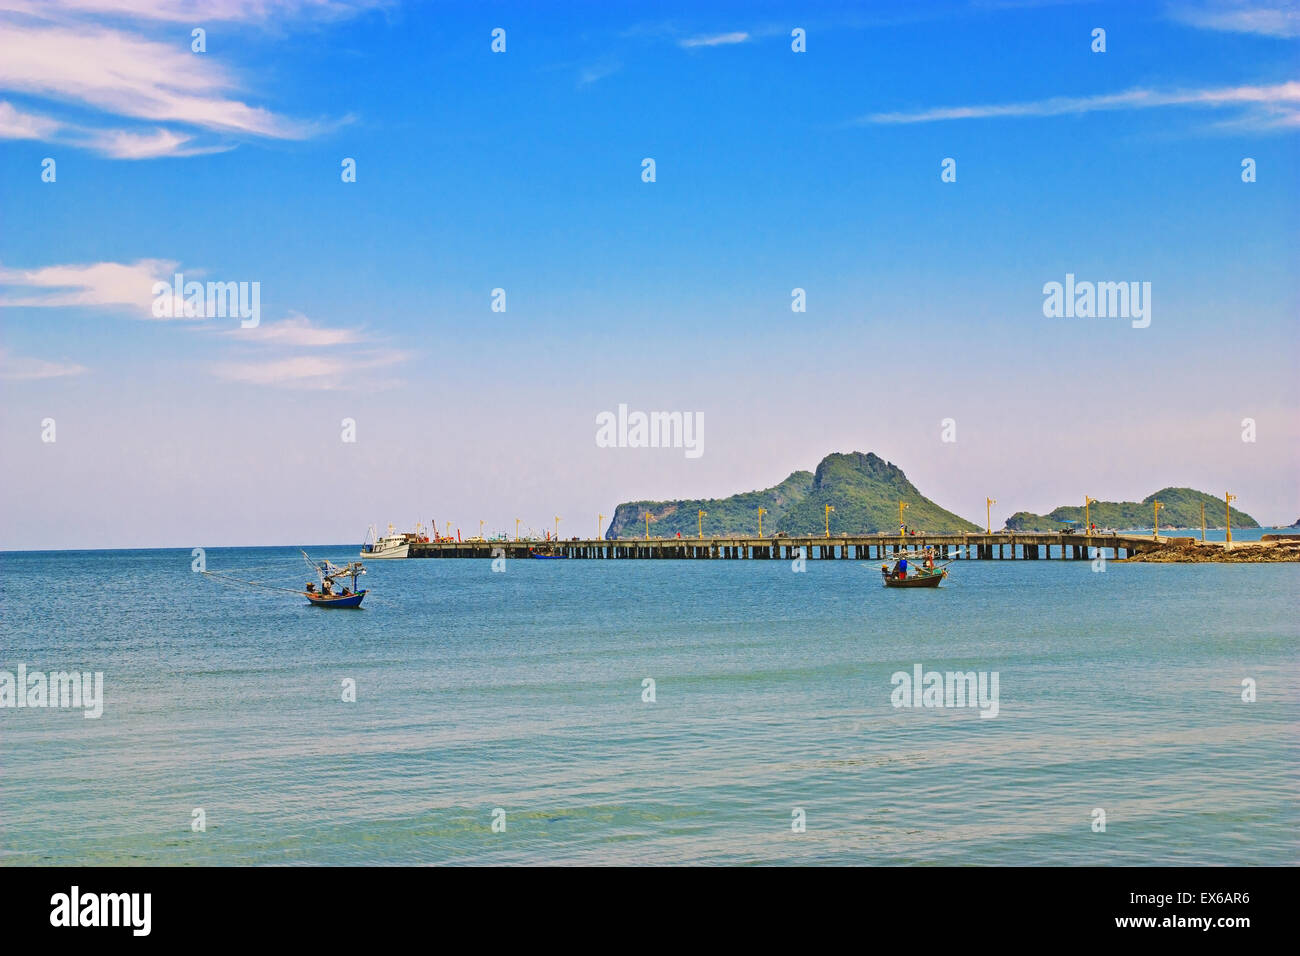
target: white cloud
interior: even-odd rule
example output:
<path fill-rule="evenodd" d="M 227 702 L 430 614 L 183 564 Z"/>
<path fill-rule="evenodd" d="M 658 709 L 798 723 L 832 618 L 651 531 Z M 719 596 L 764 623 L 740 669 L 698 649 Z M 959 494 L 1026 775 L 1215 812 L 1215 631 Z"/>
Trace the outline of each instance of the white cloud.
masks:
<path fill-rule="evenodd" d="M 239 138 L 306 139 L 347 121 L 317 122 L 288 117 L 252 102 L 228 57 L 192 54 L 188 34 L 158 27 L 160 22 L 202 23 L 228 21 L 273 22 L 280 26 L 294 18 L 337 18 L 385 4 L 379 0 L 87 0 L 0 0 L 0 89 L 49 101 L 41 115 L 19 112 L 11 104 L 0 102 L 0 138 L 44 139 L 90 149 L 112 158 L 131 159 L 195 155 L 233 148 Z M 88 109 L 119 122 L 85 121 L 79 117 Z M 138 129 L 121 126 L 122 119 L 150 124 Z M 76 122 L 60 114 L 67 106 L 78 111 Z M 156 34 L 156 39 L 141 31 L 141 23 Z"/>
<path fill-rule="evenodd" d="M 708 47 L 746 43 L 751 37 L 748 32 L 738 31 L 723 34 L 699 35 L 680 40 L 679 45 L 685 48 Z"/>
<path fill-rule="evenodd" d="M 10 22 L 0 33 L 0 88 L 88 105 L 115 115 L 161 122 L 178 122 L 207 129 L 286 139 L 303 138 L 316 130 L 311 125 L 289 120 L 260 107 L 251 106 L 228 95 L 238 87 L 219 59 L 193 55 L 185 44 L 156 42 L 115 29 L 16 24 Z"/>
<path fill-rule="evenodd" d="M 579 73 L 578 82 L 579 87 L 590 85 L 619 71 L 622 66 L 621 62 L 610 59 L 605 59 L 582 67 Z"/>
<path fill-rule="evenodd" d="M 400 352 L 386 351 L 361 356 L 353 354 L 337 357 L 313 356 L 297 356 L 283 359 L 220 363 L 212 367 L 214 373 L 223 380 L 243 384 L 313 390 L 339 390 L 359 387 L 358 373 L 392 366 L 406 360 L 406 356 Z M 371 377 L 366 380 L 367 389 L 383 386 L 384 380 Z"/>
<path fill-rule="evenodd" d="M 46 139 L 52 136 L 59 127 L 59 123 L 49 118 L 19 111 L 9 103 L 0 101 L 0 139 Z"/>
<path fill-rule="evenodd" d="M 395 0 L 0 0 L 0 10 L 44 17 L 61 15 L 84 16 L 115 16 L 136 19 L 201 25 L 207 22 L 281 22 L 286 19 L 307 18 L 315 20 L 345 18 L 366 10 L 391 6 Z"/>
<path fill-rule="evenodd" d="M 234 148 L 233 144 L 194 145 L 194 137 L 163 128 L 159 128 L 150 133 L 140 133 L 117 129 L 90 131 L 76 138 L 83 145 L 87 145 L 106 156 L 119 159 L 143 159 L 163 157 L 182 157 L 226 151 Z"/>
<path fill-rule="evenodd" d="M 15 381 L 28 381 L 79 375 L 88 370 L 80 364 L 53 362 L 35 358 L 11 355 L 7 350 L 0 348 L 0 379 Z"/>
<path fill-rule="evenodd" d="M 358 330 L 339 328 L 328 328 L 313 324 L 308 317 L 295 313 L 280 322 L 263 323 L 253 328 L 240 328 L 227 330 L 224 334 L 251 343 L 297 347 L 325 347 L 358 343 L 363 340 Z"/>
<path fill-rule="evenodd" d="M 1277 125 L 1285 120 L 1278 117 L 1293 114 L 1300 103 L 1300 82 L 1290 82 L 1264 86 L 1242 86 L 1196 90 L 1166 91 L 1135 89 L 1113 94 L 1102 94 L 1080 97 L 1056 97 L 1028 102 L 935 108 L 911 112 L 874 113 L 857 120 L 860 124 L 908 124 L 963 119 L 1043 117 L 1100 111 L 1145 109 L 1171 106 L 1198 107 L 1261 107 L 1261 116 L 1271 117 L 1274 122 L 1263 125 Z"/>
<path fill-rule="evenodd" d="M 1195 4 L 1181 3 L 1171 4 L 1168 9 L 1169 16 L 1176 21 L 1198 28 L 1228 32 L 1248 33 L 1283 38 L 1300 36 L 1300 11 L 1295 3 L 1288 0 L 1261 3 L 1256 0 L 1222 0 L 1218 2 Z"/>
<path fill-rule="evenodd" d="M 153 286 L 158 281 L 171 282 L 178 264 L 169 260 L 143 259 L 132 263 L 103 262 L 80 265 L 57 265 L 28 270 L 7 269 L 0 266 L 0 307 L 64 307 L 71 306 L 125 308 L 142 318 L 152 318 Z"/>

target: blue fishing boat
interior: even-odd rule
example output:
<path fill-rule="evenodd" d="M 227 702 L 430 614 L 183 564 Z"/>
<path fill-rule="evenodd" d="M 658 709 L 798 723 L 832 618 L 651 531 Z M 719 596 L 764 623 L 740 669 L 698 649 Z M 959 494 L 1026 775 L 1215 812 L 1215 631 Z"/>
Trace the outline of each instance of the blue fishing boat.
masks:
<path fill-rule="evenodd" d="M 311 604 L 318 607 L 333 608 L 359 608 L 364 598 L 369 589 L 356 589 L 356 578 L 366 572 L 362 562 L 355 562 L 339 567 L 327 560 L 315 562 L 303 551 L 303 557 L 319 578 L 320 586 L 308 581 L 303 592 Z M 345 579 L 351 579 L 351 587 L 340 583 Z"/>
<path fill-rule="evenodd" d="M 534 548 L 530 547 L 529 554 L 530 558 L 545 559 L 566 559 L 570 556 L 563 554 L 555 553 L 553 549 L 546 551 L 539 551 Z"/>
<path fill-rule="evenodd" d="M 230 572 L 204 570 L 202 574 L 224 584 L 252 587 L 303 595 L 314 607 L 358 609 L 369 589 L 357 589 L 356 580 L 359 575 L 367 573 L 362 562 L 351 563 L 340 567 L 327 560 L 316 562 L 303 551 L 303 558 L 318 578 L 319 584 L 309 581 L 302 590 L 235 578 Z M 346 579 L 352 581 L 350 586 L 341 583 Z"/>

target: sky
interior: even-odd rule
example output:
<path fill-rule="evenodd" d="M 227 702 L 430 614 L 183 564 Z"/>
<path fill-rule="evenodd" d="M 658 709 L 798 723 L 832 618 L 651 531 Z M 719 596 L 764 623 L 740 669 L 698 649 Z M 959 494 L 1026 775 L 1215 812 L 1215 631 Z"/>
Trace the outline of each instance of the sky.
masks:
<path fill-rule="evenodd" d="M 1300 11 L 1283 2 L 796 4 L 772 3 L 415 3 L 390 0 L 0 0 L 0 428 L 4 481 L 0 549 L 179 547 L 360 542 L 368 525 L 448 524 L 466 535 L 530 528 L 590 537 L 621 501 L 718 496 L 770 486 L 832 452 L 871 451 L 902 467 L 924 495 L 974 521 L 994 496 L 993 519 L 1093 499 L 1138 500 L 1170 484 L 1239 496 L 1233 504 L 1269 525 L 1300 517 L 1300 269 Z M 694 415 L 703 422 L 702 451 L 598 445 L 596 417 L 620 407 Z M 1067 279 L 1149 287 L 1149 319 L 1045 315 L 1045 285 Z M 257 324 L 226 315 L 159 317 L 173 298 L 154 289 L 179 273 L 188 281 L 258 284 Z"/>

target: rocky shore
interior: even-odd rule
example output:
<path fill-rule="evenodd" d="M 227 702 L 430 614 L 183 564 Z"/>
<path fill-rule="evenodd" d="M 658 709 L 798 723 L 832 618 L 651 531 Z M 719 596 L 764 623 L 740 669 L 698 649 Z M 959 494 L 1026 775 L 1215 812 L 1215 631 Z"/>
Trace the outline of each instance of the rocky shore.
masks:
<path fill-rule="evenodd" d="M 1267 542 L 1248 542 L 1234 543 L 1230 549 L 1222 543 L 1205 542 L 1171 544 L 1137 554 L 1125 560 L 1130 562 L 1165 563 L 1257 563 L 1300 562 L 1300 540 L 1284 540 Z"/>

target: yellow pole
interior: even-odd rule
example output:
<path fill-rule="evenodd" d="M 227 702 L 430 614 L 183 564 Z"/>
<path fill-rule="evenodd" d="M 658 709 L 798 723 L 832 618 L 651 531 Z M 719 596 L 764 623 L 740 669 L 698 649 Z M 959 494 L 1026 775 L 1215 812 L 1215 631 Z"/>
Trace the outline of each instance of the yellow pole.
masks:
<path fill-rule="evenodd" d="M 1153 538 L 1158 538 L 1158 513 L 1163 504 L 1158 501 L 1153 501 Z"/>
<path fill-rule="evenodd" d="M 1237 496 L 1225 493 L 1225 518 L 1226 542 L 1229 546 L 1232 541 L 1230 519 L 1230 501 L 1236 500 Z"/>
<path fill-rule="evenodd" d="M 1089 496 L 1085 495 L 1085 534 L 1091 537 L 1090 504 L 1096 502 L 1096 499 L 1091 499 Z"/>
<path fill-rule="evenodd" d="M 698 510 L 697 515 L 697 534 L 700 539 L 702 539 L 702 518 L 708 514 L 702 510 Z"/>
<path fill-rule="evenodd" d="M 521 522 L 521 518 L 516 518 L 516 541 L 520 541 L 519 530 L 519 526 Z"/>
<path fill-rule="evenodd" d="M 648 509 L 643 515 L 645 522 L 645 540 L 649 541 L 649 533 L 648 528 L 651 515 Z"/>
<path fill-rule="evenodd" d="M 602 514 L 598 514 L 597 540 L 601 539 L 601 529 L 603 525 L 603 521 L 605 516 Z"/>
<path fill-rule="evenodd" d="M 448 521 L 446 524 L 447 531 L 446 532 L 446 537 L 449 538 L 450 536 L 450 531 L 452 522 Z"/>
<path fill-rule="evenodd" d="M 909 507 L 908 503 L 901 501 L 899 503 L 899 516 L 900 538 L 903 534 L 904 523 L 903 518 L 903 512 L 905 508 Z"/>
<path fill-rule="evenodd" d="M 480 529 L 479 538 L 483 540 L 483 528 L 485 521 L 481 519 L 480 522 Z"/>
<path fill-rule="evenodd" d="M 760 506 L 758 509 L 758 536 L 761 540 L 763 536 L 762 531 L 762 516 L 766 513 L 766 509 Z"/>
<path fill-rule="evenodd" d="M 986 496 L 986 533 L 991 534 L 991 506 L 993 503 L 997 503 L 996 500 Z"/>
<path fill-rule="evenodd" d="M 825 534 L 826 538 L 830 538 L 829 529 L 829 514 L 835 510 L 834 506 L 827 505 L 825 508 Z"/>
<path fill-rule="evenodd" d="M 561 519 L 558 515 L 554 518 L 555 524 L 555 540 L 558 541 L 558 525 Z"/>

